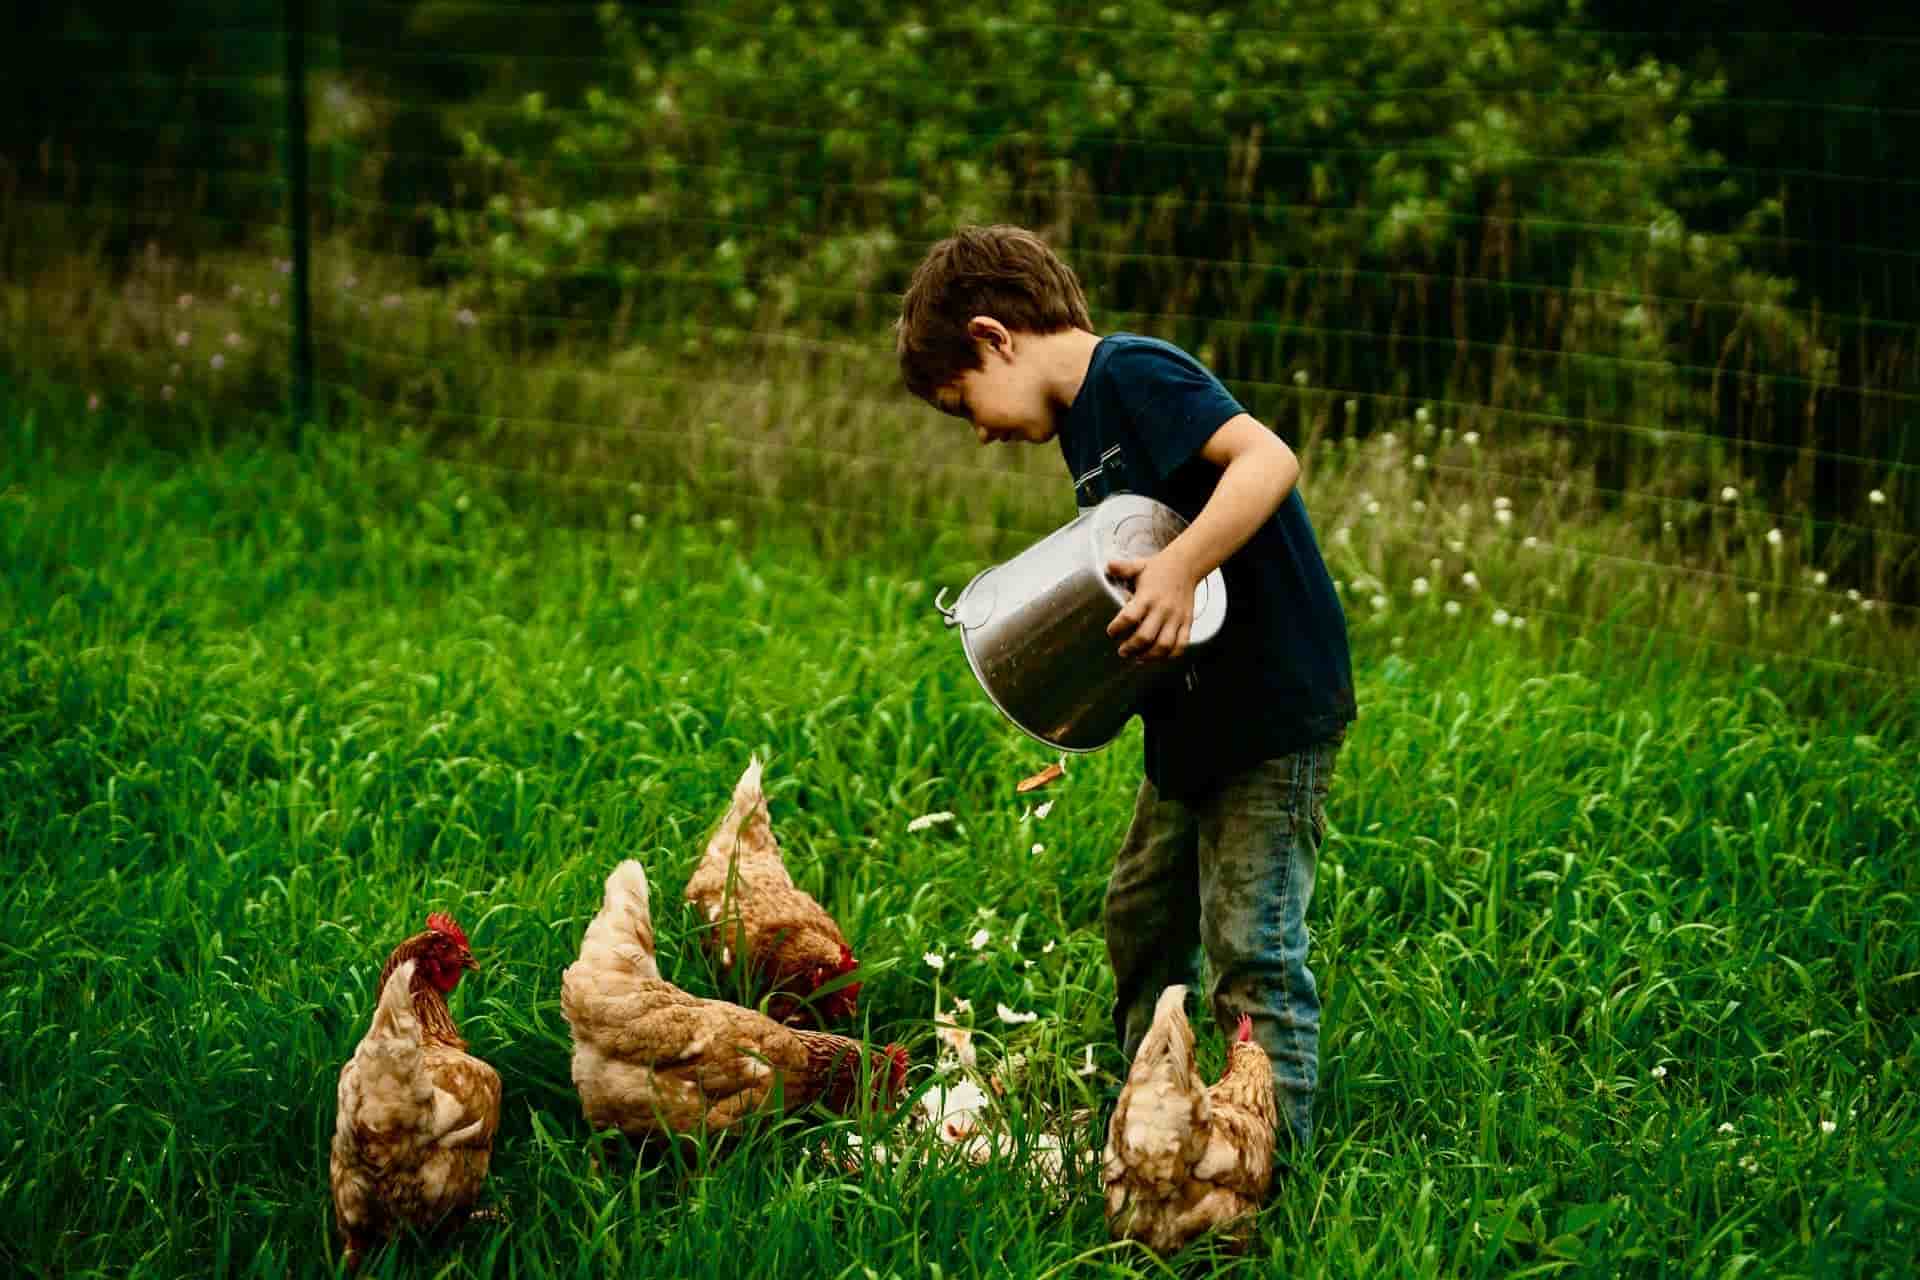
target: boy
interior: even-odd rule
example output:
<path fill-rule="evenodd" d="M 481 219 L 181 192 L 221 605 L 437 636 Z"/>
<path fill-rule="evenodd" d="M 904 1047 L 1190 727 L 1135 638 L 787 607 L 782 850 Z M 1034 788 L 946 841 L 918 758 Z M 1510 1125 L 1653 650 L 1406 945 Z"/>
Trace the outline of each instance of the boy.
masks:
<path fill-rule="evenodd" d="M 1170 344 L 1130 334 L 1095 335 L 1077 277 L 1035 235 L 1013 226 L 966 227 L 928 252 L 904 296 L 896 343 L 907 388 L 942 411 L 968 420 L 981 443 L 1059 441 L 1082 509 L 1122 490 L 1157 498 L 1191 522 L 1181 535 L 1152 558 L 1109 565 L 1134 593 L 1107 629 L 1122 655 L 1144 662 L 1178 662 L 1186 652 L 1195 585 L 1217 565 L 1227 582 L 1228 612 L 1223 631 L 1144 701 L 1145 777 L 1105 895 L 1105 931 L 1116 984 L 1115 1026 L 1129 1061 L 1149 1027 L 1157 997 L 1171 983 L 1195 984 L 1196 948 L 1204 949 L 1213 975 L 1209 999 L 1223 1029 L 1247 1012 L 1274 1070 L 1284 1129 L 1300 1155 L 1309 1150 L 1318 1062 L 1319 999 L 1307 961 L 1307 916 L 1333 763 L 1355 709 L 1344 618 L 1296 487 L 1300 466 L 1286 443 L 1248 414 L 1197 360 Z"/>

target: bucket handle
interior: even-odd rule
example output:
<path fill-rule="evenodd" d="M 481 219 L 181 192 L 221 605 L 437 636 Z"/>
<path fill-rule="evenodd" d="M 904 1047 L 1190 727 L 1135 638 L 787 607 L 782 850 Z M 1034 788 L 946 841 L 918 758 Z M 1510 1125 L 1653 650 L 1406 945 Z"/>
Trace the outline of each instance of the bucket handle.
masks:
<path fill-rule="evenodd" d="M 945 625 L 949 628 L 960 625 L 958 617 L 958 600 L 951 608 L 944 603 L 945 594 L 949 588 L 943 587 L 937 592 L 934 604 L 936 609 L 942 614 Z"/>

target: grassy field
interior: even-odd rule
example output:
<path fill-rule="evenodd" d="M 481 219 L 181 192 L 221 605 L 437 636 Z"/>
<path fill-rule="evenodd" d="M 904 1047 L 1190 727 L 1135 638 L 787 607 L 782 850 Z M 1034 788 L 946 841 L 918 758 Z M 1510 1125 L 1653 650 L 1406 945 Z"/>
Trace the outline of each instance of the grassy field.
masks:
<path fill-rule="evenodd" d="M 768 756 L 774 822 L 797 876 L 835 911 L 864 957 L 868 1033 L 909 1043 L 926 1086 L 936 997 L 970 999 L 986 1055 L 1026 1054 L 1008 1125 L 1026 1135 L 1087 1104 L 1115 1078 L 1099 907 L 1106 865 L 1128 815 L 1139 737 L 1071 763 L 1044 818 L 1012 784 L 1053 757 L 998 720 L 931 606 L 982 564 L 977 547 L 923 528 L 732 520 L 725 508 L 563 521 L 538 496 L 409 454 L 321 442 L 295 454 L 243 443 L 174 452 L 64 444 L 70 422 L 9 407 L 0 459 L 0 912 L 0 1211 L 7 1271 L 61 1276 L 316 1275 L 335 1267 L 324 1169 L 337 1069 L 364 1030 L 382 957 L 432 909 L 459 915 L 485 967 L 454 996 L 455 1017 L 507 1085 L 491 1198 L 506 1215 L 442 1253 L 407 1244 L 370 1260 L 375 1276 L 1169 1274 L 1149 1256 L 1107 1242 L 1085 1133 L 1063 1196 L 1024 1150 L 978 1168 L 906 1131 L 905 1114 L 764 1130 L 690 1167 L 596 1166 L 571 1083 L 557 983 L 617 859 L 642 858 L 658 886 L 663 968 L 690 989 L 713 991 L 678 893 L 749 752 Z M 1194 1265 L 1240 1275 L 1902 1275 L 1920 1252 L 1920 901 L 1920 707 L 1912 684 L 1653 643 L 1632 628 L 1514 627 L 1395 588 L 1391 608 L 1350 606 L 1362 718 L 1339 765 L 1312 929 L 1326 1007 L 1317 1158 L 1278 1189 L 1247 1260 L 1193 1251 Z M 820 1134 L 922 1148 L 925 1161 L 844 1171 L 818 1152 Z M 909 834 L 909 819 L 939 809 L 957 821 Z M 997 1003 L 1039 1018 L 1007 1026 Z"/>

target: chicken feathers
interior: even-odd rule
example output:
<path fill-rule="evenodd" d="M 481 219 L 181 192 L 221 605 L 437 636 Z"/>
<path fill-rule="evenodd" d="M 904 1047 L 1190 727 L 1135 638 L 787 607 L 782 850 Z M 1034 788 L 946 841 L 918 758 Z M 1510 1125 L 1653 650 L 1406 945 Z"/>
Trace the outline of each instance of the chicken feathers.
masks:
<path fill-rule="evenodd" d="M 466 1052 L 444 999 L 463 968 L 477 967 L 456 925 L 451 934 L 436 928 L 405 942 L 387 962 L 371 1026 L 338 1076 L 336 1124 L 330 1151 L 330 1181 L 337 1226 L 351 1268 L 363 1252 L 404 1225 L 422 1231 L 459 1225 L 473 1207 L 487 1174 L 501 1105 L 501 1078 L 491 1066 Z"/>
<path fill-rule="evenodd" d="M 1137 1239 L 1158 1253 L 1171 1254 L 1205 1231 L 1226 1226 L 1232 1236 L 1265 1201 L 1271 1182 L 1277 1110 L 1271 1066 L 1264 1052 L 1251 1039 L 1251 1021 L 1243 1015 L 1222 1079 L 1210 1088 L 1203 1087 L 1194 1057 L 1195 1036 L 1184 1010 L 1185 986 L 1172 986 L 1158 1000 L 1153 1023 L 1136 1054 L 1111 1119 L 1103 1163 L 1108 1224 L 1114 1237 Z"/>
<path fill-rule="evenodd" d="M 701 940 L 723 969 L 732 970 L 744 953 L 755 995 L 771 995 L 767 1010 L 776 1020 L 800 1027 L 852 1020 L 857 1010 L 858 982 L 848 982 L 816 996 L 821 987 L 857 969 L 857 959 L 838 925 L 813 897 L 794 884 L 773 833 L 762 781 L 762 764 L 755 756 L 735 786 L 730 807 L 685 889 L 705 925 Z"/>
<path fill-rule="evenodd" d="M 863 1062 L 876 1098 L 891 1099 L 903 1085 L 908 1059 L 898 1045 L 876 1053 L 848 1037 L 793 1029 L 740 1005 L 693 996 L 663 979 L 656 961 L 648 882 L 639 862 L 626 860 L 607 877 L 601 909 L 587 929 L 578 960 L 562 974 L 561 1005 L 574 1042 L 572 1073 L 588 1121 L 597 1129 L 616 1128 L 638 1140 L 727 1129 L 745 1117 L 762 1111 L 795 1110 L 817 1101 L 832 1110 L 849 1111 L 859 1103 Z"/>

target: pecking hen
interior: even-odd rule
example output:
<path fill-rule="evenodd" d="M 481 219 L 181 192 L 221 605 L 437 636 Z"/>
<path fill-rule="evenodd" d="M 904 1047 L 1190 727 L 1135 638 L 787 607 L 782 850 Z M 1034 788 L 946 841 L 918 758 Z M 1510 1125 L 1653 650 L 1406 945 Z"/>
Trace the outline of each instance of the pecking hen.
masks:
<path fill-rule="evenodd" d="M 1202 1086 L 1194 1056 L 1195 1037 L 1184 1010 L 1185 986 L 1171 986 L 1159 997 L 1152 1026 L 1138 1049 L 1111 1119 L 1103 1166 L 1108 1224 L 1114 1237 L 1139 1240 L 1159 1254 L 1173 1253 L 1204 1231 L 1234 1223 L 1230 1238 L 1263 1203 L 1270 1187 L 1277 1115 L 1272 1069 L 1265 1053 L 1251 1038 L 1251 1021 L 1243 1014 L 1221 1080 L 1210 1088 Z"/>
<path fill-rule="evenodd" d="M 330 1161 L 330 1181 L 337 1225 L 349 1267 L 357 1266 L 361 1254 L 403 1224 L 422 1231 L 457 1226 L 470 1212 L 487 1174 L 501 1107 L 501 1079 L 492 1067 L 467 1052 L 446 1002 L 464 972 L 478 967 L 462 930 L 447 914 L 429 915 L 427 929 L 399 945 L 385 963 L 371 1026 L 340 1074 Z"/>
<path fill-rule="evenodd" d="M 740 1005 L 695 997 L 663 979 L 656 961 L 648 882 L 640 863 L 627 859 L 607 877 L 601 909 L 585 932 L 579 958 L 562 975 L 561 1006 L 573 1039 L 572 1075 L 587 1117 L 596 1130 L 616 1127 L 637 1141 L 725 1130 L 748 1115 L 780 1108 L 793 1111 L 814 1102 L 844 1113 L 859 1104 L 864 1065 L 875 1101 L 892 1101 L 902 1088 L 908 1063 L 904 1048 L 891 1044 L 883 1051 L 865 1051 L 861 1043 L 842 1036 L 791 1028 Z"/>
<path fill-rule="evenodd" d="M 762 764 L 755 756 L 735 786 L 730 807 L 687 886 L 686 895 L 709 927 L 702 934 L 703 945 L 730 971 L 743 950 L 756 995 L 771 994 L 767 1009 L 776 1020 L 801 1027 L 850 1021 L 856 1014 L 859 983 L 850 981 L 816 997 L 821 986 L 858 969 L 857 960 L 836 922 L 813 897 L 794 884 L 773 834 L 762 779 Z"/>

